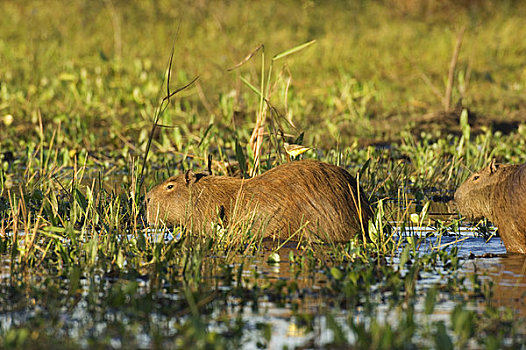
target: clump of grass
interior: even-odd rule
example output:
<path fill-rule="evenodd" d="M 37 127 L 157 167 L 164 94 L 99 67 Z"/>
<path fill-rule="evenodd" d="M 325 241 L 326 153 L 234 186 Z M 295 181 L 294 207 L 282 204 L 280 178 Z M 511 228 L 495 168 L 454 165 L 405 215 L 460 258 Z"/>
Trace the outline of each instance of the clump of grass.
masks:
<path fill-rule="evenodd" d="M 265 128 L 267 123 L 267 119 L 274 117 L 274 124 L 278 126 L 278 131 L 282 136 L 284 133 L 281 124 L 280 118 L 286 120 L 291 126 L 295 126 L 290 118 L 284 118 L 282 114 L 276 109 L 271 101 L 271 96 L 275 91 L 279 80 L 275 81 L 272 87 L 273 69 L 274 65 L 277 61 L 300 51 L 314 44 L 316 40 L 312 40 L 303 44 L 296 46 L 273 56 L 267 70 L 265 66 L 265 49 L 263 44 L 259 46 L 234 67 L 228 70 L 233 70 L 237 69 L 252 59 L 257 52 L 261 52 L 260 86 L 257 88 L 244 77 L 240 76 L 241 81 L 251 89 L 259 98 L 259 107 L 256 116 L 256 121 L 249 142 L 249 144 L 253 161 L 251 175 L 252 177 L 259 172 L 259 166 L 261 155 Z M 286 82 L 285 90 L 288 90 L 290 82 L 290 75 Z M 285 94 L 285 105 L 287 105 L 287 94 Z M 280 147 L 275 134 L 276 145 Z M 238 159 L 241 165 L 242 160 Z"/>

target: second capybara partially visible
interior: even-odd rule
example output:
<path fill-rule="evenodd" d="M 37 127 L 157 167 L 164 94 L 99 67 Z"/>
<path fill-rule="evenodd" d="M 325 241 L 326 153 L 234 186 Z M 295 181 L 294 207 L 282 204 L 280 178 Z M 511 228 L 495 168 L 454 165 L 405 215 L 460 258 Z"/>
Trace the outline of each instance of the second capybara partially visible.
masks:
<path fill-rule="evenodd" d="M 501 164 L 493 161 L 488 166 L 470 176 L 457 190 L 454 197 L 456 206 L 462 215 L 472 219 L 486 218 L 498 227 L 500 236 L 508 252 L 526 254 L 526 164 L 518 165 Z"/>
<path fill-rule="evenodd" d="M 253 224 L 252 229 L 263 233 L 265 237 L 286 239 L 297 232 L 302 231 L 312 238 L 316 237 L 324 241 L 346 241 L 359 233 L 366 232 L 369 219 L 372 215 L 371 209 L 364 193 L 360 190 L 354 177 L 340 167 L 313 160 L 305 160 L 283 164 L 251 179 L 245 179 L 194 173 L 190 171 L 168 179 L 155 187 L 146 195 L 147 219 L 150 224 L 163 223 L 188 226 L 206 231 L 211 227 L 211 223 L 221 219 L 224 224 L 229 225 L 248 221 Z"/>

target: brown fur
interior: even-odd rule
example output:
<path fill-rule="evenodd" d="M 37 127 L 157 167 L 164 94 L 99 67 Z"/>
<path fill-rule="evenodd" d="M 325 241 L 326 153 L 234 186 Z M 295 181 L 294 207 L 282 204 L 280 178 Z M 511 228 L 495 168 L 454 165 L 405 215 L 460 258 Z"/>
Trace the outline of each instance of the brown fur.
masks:
<path fill-rule="evenodd" d="M 151 225 L 163 221 L 169 224 L 188 225 L 206 230 L 220 217 L 226 225 L 245 220 L 252 220 L 255 229 L 264 231 L 264 235 L 285 239 L 305 226 L 307 235 L 312 235 L 323 240 L 342 241 L 348 240 L 356 234 L 367 228 L 368 220 L 373 214 L 362 190 L 358 195 L 356 179 L 340 167 L 317 161 L 306 160 L 283 164 L 251 179 L 243 179 L 187 172 L 186 174 L 173 177 L 156 186 L 146 195 L 147 219 Z M 360 208 L 362 217 L 361 222 L 359 216 Z"/>
<path fill-rule="evenodd" d="M 497 226 L 502 240 L 508 252 L 526 254 L 526 164 L 518 165 L 500 164 L 492 161 L 490 165 L 475 173 L 458 188 L 455 194 L 455 202 L 461 214 L 471 219 L 476 219 L 485 217 Z"/>

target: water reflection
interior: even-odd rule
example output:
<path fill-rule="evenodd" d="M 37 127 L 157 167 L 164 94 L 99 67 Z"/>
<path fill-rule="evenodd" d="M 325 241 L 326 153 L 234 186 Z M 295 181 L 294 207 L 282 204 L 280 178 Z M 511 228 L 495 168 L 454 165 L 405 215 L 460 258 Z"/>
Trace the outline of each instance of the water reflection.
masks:
<path fill-rule="evenodd" d="M 509 307 L 518 312 L 523 316 L 526 316 L 526 256 L 517 254 L 506 254 L 499 257 L 489 258 L 474 258 L 471 263 L 466 263 L 464 269 L 468 272 L 476 272 L 485 276 L 493 282 L 493 291 L 492 300 L 495 306 L 502 306 Z"/>

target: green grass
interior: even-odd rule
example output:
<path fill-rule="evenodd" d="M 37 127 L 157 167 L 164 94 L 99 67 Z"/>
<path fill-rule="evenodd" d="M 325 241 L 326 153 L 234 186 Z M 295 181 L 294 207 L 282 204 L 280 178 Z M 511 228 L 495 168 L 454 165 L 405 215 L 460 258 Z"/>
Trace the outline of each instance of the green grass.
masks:
<path fill-rule="evenodd" d="M 226 2 L 110 1 L 98 2 L 2 1 L 0 5 L 0 197 L 1 316 L 11 319 L 0 327 L 0 347 L 159 347 L 238 348 L 255 334 L 261 348 L 272 340 L 272 323 L 243 318 L 243 309 L 261 316 L 269 304 L 290 311 L 294 327 L 308 335 L 315 346 L 322 317 L 333 337 L 329 345 L 368 348 L 464 347 L 469 344 L 486 348 L 513 347 L 523 344 L 524 318 L 509 309 L 493 306 L 491 282 L 479 274 L 466 272 L 456 250 L 417 251 L 426 243 L 415 234 L 421 225 L 433 226 L 432 237 L 459 234 L 459 220 L 436 221 L 429 214 L 429 202 L 436 197 L 448 198 L 469 173 L 493 159 L 514 163 L 525 162 L 526 127 L 517 123 L 524 114 L 525 3 L 518 1 L 501 2 L 471 1 L 440 6 L 444 2 L 376 1 L 355 3 L 298 1 L 274 2 Z M 246 173 L 264 171 L 285 161 L 283 142 L 296 142 L 313 148 L 302 156 L 337 164 L 360 176 L 360 184 L 376 208 L 369 245 L 357 240 L 344 245 L 304 242 L 298 247 L 263 244 L 248 228 L 232 229 L 223 237 L 183 234 L 183 240 L 167 242 L 145 230 L 143 194 L 156 183 L 187 168 L 207 169 L 207 155 L 213 155 L 213 171 L 224 175 L 228 163 L 246 164 Z M 452 104 L 462 106 L 445 114 L 443 105 L 450 62 L 460 28 L 466 27 L 452 82 Z M 174 44 L 170 91 L 200 78 L 164 105 L 160 103 L 166 93 L 167 61 Z M 262 119 L 260 158 L 249 144 L 257 119 Z M 453 303 L 445 320 L 434 319 L 437 304 Z M 142 162 L 151 135 L 151 142 L 142 184 Z M 150 136 L 160 105 L 167 107 L 154 130 Z M 434 284 L 422 283 L 422 277 L 433 275 L 442 278 Z M 396 321 L 384 323 L 381 312 L 385 312 Z M 249 59 L 243 60 L 261 44 L 265 45 Z"/>
<path fill-rule="evenodd" d="M 258 97 L 239 81 L 243 75 L 259 86 L 260 65 L 256 60 L 233 72 L 227 71 L 260 44 L 265 44 L 267 61 L 277 53 L 313 39 L 318 40 L 315 45 L 280 62 L 274 69 L 276 87 L 271 99 L 282 113 L 289 115 L 298 128 L 287 128 L 288 132 L 297 135 L 304 130 L 309 144 L 323 148 L 351 144 L 355 140 L 397 140 L 401 130 L 419 127 L 421 115 L 441 111 L 442 102 L 433 89 L 443 94 L 456 35 L 462 25 L 466 28 L 453 85 L 453 105 L 458 102 L 469 72 L 469 83 L 462 95 L 462 103 L 476 114 L 482 124 L 497 120 L 518 119 L 524 112 L 524 71 L 522 66 L 525 6 L 520 1 L 508 6 L 484 4 L 423 17 L 410 13 L 405 15 L 378 2 L 350 5 L 337 2 L 325 3 L 257 3 L 249 5 L 216 2 L 197 5 L 181 2 L 175 5 L 164 1 L 121 3 L 104 2 L 90 5 L 75 1 L 66 8 L 59 3 L 5 1 L 1 6 L 5 16 L 0 29 L 3 34 L 0 44 L 2 86 L 0 112 L 14 116 L 13 126 L 3 131 L 2 139 L 24 132 L 35 134 L 39 112 L 43 117 L 48 134 L 60 124 L 77 138 L 64 140 L 70 147 L 95 149 L 99 146 L 123 149 L 122 137 L 136 147 L 142 146 L 157 102 L 158 90 L 168 54 L 176 33 L 174 83 L 183 84 L 200 74 L 199 86 L 181 94 L 166 115 L 164 123 L 177 126 L 168 142 L 178 150 L 195 142 L 200 130 L 212 122 L 221 133 L 231 131 L 233 127 L 249 130 L 255 121 Z M 284 85 L 290 75 L 292 82 L 285 100 Z M 183 134 L 178 144 L 174 139 L 177 133 Z"/>

